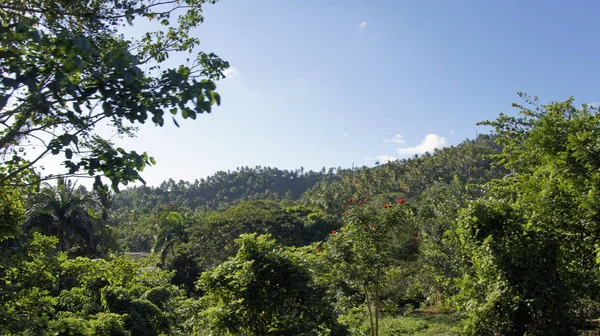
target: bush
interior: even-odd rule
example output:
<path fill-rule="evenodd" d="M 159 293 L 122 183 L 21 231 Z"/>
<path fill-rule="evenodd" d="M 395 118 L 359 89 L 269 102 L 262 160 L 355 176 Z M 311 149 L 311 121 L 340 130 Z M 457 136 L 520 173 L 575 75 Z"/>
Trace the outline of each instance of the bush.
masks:
<path fill-rule="evenodd" d="M 516 209 L 510 205 L 497 201 L 479 201 L 472 204 L 459 220 L 459 233 L 466 249 L 471 255 L 472 271 L 462 279 L 459 298 L 471 314 L 467 324 L 467 333 L 475 335 L 570 335 L 575 333 L 574 325 L 575 320 L 572 308 L 574 303 L 573 291 L 568 282 L 567 266 L 562 264 L 561 251 L 558 243 L 551 235 L 538 229 L 538 225 L 531 223 Z"/>
<path fill-rule="evenodd" d="M 268 235 L 254 235 L 243 235 L 236 241 L 240 246 L 237 255 L 210 271 L 203 273 L 199 281 L 199 287 L 206 292 L 201 301 L 206 309 L 202 313 L 203 319 L 198 327 L 212 334 L 231 334 L 264 336 L 269 335 L 326 335 L 334 323 L 331 305 L 324 300 L 324 290 L 315 285 L 308 271 L 290 259 L 275 243 Z"/>
<path fill-rule="evenodd" d="M 125 327 L 125 320 L 127 317 L 127 315 L 122 315 L 111 313 L 100 313 L 92 317 L 95 319 L 90 320 L 92 326 L 94 330 L 94 335 L 101 336 L 130 336 L 131 334 Z"/>

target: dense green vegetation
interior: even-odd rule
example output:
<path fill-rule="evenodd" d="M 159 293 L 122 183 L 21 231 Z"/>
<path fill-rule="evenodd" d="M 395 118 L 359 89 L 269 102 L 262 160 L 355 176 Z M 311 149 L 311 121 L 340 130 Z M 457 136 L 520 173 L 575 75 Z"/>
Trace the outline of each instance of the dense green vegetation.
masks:
<path fill-rule="evenodd" d="M 192 183 L 170 180 L 157 187 L 134 187 L 118 193 L 120 185 L 142 180 L 139 172 L 154 159 L 117 147 L 94 132 L 96 124 L 107 120 L 116 131 L 131 134 L 136 131 L 122 122 L 164 124 L 165 110 L 190 120 L 221 102 L 214 83 L 229 65 L 212 53 L 199 52 L 190 66 L 143 71 L 141 65 L 161 65 L 171 53 L 194 51 L 199 41 L 187 33 L 202 22 L 203 0 L 151 2 L 97 0 L 88 2 L 22 0 L 0 5 L 0 123 L 0 299 L 0 335 L 565 335 L 599 332 L 600 300 L 600 110 L 586 105 L 576 106 L 573 99 L 543 104 L 523 93 L 517 116 L 501 115 L 495 120 L 481 122 L 494 131 L 434 152 L 373 167 L 311 171 L 259 167 L 219 173 Z M 132 25 L 139 19 L 158 20 L 165 30 L 146 34 L 134 43 L 117 34 L 118 25 Z M 46 155 L 64 155 L 66 172 L 41 172 L 35 164 Z M 92 190 L 77 186 L 74 179 L 84 173 L 96 179 Z M 43 150 L 28 155 L 30 140 L 41 140 Z M 148 256 L 135 262 L 124 252 L 148 252 Z M 170 24 L 177 13 L 177 25 Z"/>
<path fill-rule="evenodd" d="M 171 179 L 154 188 L 145 186 L 130 188 L 121 192 L 113 205 L 117 209 L 128 208 L 134 208 L 148 209 L 162 203 L 174 202 L 194 210 L 200 207 L 205 210 L 213 210 L 224 209 L 245 200 L 287 200 L 298 199 L 305 191 L 321 181 L 330 181 L 339 179 L 331 168 L 326 174 L 325 169 L 320 172 L 306 171 L 302 169 L 291 171 L 261 166 L 254 168 L 243 167 L 233 171 L 225 172 L 221 171 L 204 179 L 197 180 L 192 183 L 184 181 L 175 182 Z"/>
<path fill-rule="evenodd" d="M 494 133 L 428 154 L 369 168 L 303 174 L 314 178 L 311 186 L 299 177 L 291 180 L 277 169 L 243 170 L 207 180 L 263 195 L 275 190 L 299 188 L 306 191 L 297 196 L 248 199 L 246 191 L 224 203 L 221 190 L 204 191 L 205 204 L 189 205 L 202 189 L 186 183 L 166 182 L 158 188 L 137 187 L 118 194 L 102 189 L 89 191 L 63 179 L 35 190 L 5 186 L 2 201 L 2 334 L 36 333 L 130 335 L 162 334 L 216 334 L 415 335 L 458 334 L 489 335 L 569 335 L 593 328 L 598 312 L 598 230 L 596 186 L 598 166 L 596 157 L 597 111 L 585 106 L 576 110 L 571 100 L 530 109 L 522 107 L 520 117 L 504 116 L 486 123 L 496 128 Z M 123 251 L 153 252 L 141 264 L 121 257 Z M 240 175 L 255 177 L 244 180 Z"/>

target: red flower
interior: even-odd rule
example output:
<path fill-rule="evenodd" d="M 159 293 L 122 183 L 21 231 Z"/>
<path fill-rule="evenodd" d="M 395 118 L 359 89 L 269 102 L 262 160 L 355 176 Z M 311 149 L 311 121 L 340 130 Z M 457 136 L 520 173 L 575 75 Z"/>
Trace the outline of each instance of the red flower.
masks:
<path fill-rule="evenodd" d="M 367 196 L 364 200 L 365 202 L 368 201 L 369 201 L 369 199 Z"/>
<path fill-rule="evenodd" d="M 395 202 L 400 205 L 407 203 L 406 202 L 406 200 L 402 199 L 399 199 Z"/>
<path fill-rule="evenodd" d="M 353 203 L 353 199 L 348 199 L 348 203 Z"/>
<path fill-rule="evenodd" d="M 322 248 L 318 247 L 317 247 L 316 251 L 319 253 L 321 253 L 323 251 Z"/>
<path fill-rule="evenodd" d="M 345 207 L 345 205 L 342 205 L 341 208 L 344 209 Z"/>
<path fill-rule="evenodd" d="M 414 239 L 412 239 L 411 242 L 413 245 L 416 244 L 416 240 Z"/>
<path fill-rule="evenodd" d="M 359 205 L 360 207 L 363 203 L 362 199 L 360 202 L 359 200 Z"/>
<path fill-rule="evenodd" d="M 331 233 L 333 235 L 335 235 L 337 233 L 336 230 L 332 230 Z"/>

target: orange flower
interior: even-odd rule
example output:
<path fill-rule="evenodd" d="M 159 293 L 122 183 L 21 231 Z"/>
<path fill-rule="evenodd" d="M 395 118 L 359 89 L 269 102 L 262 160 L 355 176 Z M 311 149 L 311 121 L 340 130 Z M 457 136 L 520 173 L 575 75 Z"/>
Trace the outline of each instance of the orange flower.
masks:
<path fill-rule="evenodd" d="M 341 208 L 344 209 L 345 207 L 345 205 L 342 205 Z"/>
<path fill-rule="evenodd" d="M 406 200 L 402 199 L 398 199 L 396 203 L 400 205 L 405 204 L 406 202 Z"/>
<path fill-rule="evenodd" d="M 337 233 L 336 230 L 332 230 L 331 233 L 333 235 L 335 235 Z"/>
<path fill-rule="evenodd" d="M 318 247 L 317 247 L 316 251 L 319 253 L 321 253 L 323 251 L 322 248 Z"/>

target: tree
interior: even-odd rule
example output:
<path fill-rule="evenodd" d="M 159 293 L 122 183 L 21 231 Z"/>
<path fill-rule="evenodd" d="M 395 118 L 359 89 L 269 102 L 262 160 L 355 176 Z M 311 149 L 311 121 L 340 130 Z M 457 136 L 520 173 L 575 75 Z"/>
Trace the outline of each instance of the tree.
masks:
<path fill-rule="evenodd" d="M 492 199 L 473 202 L 460 218 L 458 231 L 463 245 L 471 260 L 471 268 L 463 277 L 459 299 L 464 306 L 469 308 L 470 318 L 467 322 L 467 331 L 475 335 L 576 335 L 576 330 L 573 312 L 576 293 L 570 274 L 568 259 L 561 250 L 559 240 L 550 232 L 543 229 L 544 224 L 522 211 L 517 204 L 513 205 Z"/>
<path fill-rule="evenodd" d="M 24 244 L 9 248 L 0 245 L 0 335 L 41 334 L 50 318 L 53 314 L 56 301 L 50 294 L 56 283 L 56 274 L 59 273 L 60 261 L 65 259 L 64 255 L 56 255 L 57 238 L 44 236 L 35 232 Z"/>
<path fill-rule="evenodd" d="M 206 293 L 201 300 L 206 309 L 202 313 L 204 331 L 212 334 L 245 335 L 325 335 L 334 322 L 330 306 L 323 300 L 324 291 L 313 284 L 309 272 L 286 256 L 285 251 L 277 247 L 274 240 L 268 235 L 244 234 L 237 241 L 240 247 L 237 255 L 210 271 L 203 273 L 197 286 Z"/>
<path fill-rule="evenodd" d="M 471 315 L 467 325 L 474 334 L 535 335 L 563 335 L 576 334 L 576 314 L 581 305 L 581 300 L 597 300 L 600 290 L 596 257 L 596 244 L 600 239 L 600 194 L 600 117 L 597 109 L 584 105 L 580 108 L 575 108 L 573 97 L 561 103 L 540 104 L 537 99 L 521 94 L 527 104 L 523 106 L 514 104 L 521 111 L 518 116 L 501 115 L 497 120 L 482 122 L 495 128 L 497 142 L 503 146 L 503 152 L 495 156 L 499 162 L 512 172 L 503 178 L 490 181 L 485 187 L 487 197 L 470 205 L 459 220 L 459 235 L 467 253 L 471 255 L 471 269 L 462 279 L 461 296 Z"/>
<path fill-rule="evenodd" d="M 69 252 L 76 252 L 71 250 L 72 248 L 81 247 L 89 251 L 95 249 L 94 242 L 96 231 L 94 220 L 88 210 L 91 205 L 92 200 L 91 196 L 74 192 L 74 185 L 70 181 L 66 181 L 59 179 L 57 187 L 47 186 L 38 193 L 33 195 L 33 201 L 27 212 L 27 217 L 25 221 L 24 228 L 26 232 L 36 229 L 47 235 L 53 235 L 58 237 L 58 247 L 60 251 Z"/>
<path fill-rule="evenodd" d="M 107 188 L 95 188 L 92 192 L 92 197 L 96 206 L 93 216 L 96 217 L 96 221 L 99 228 L 98 246 L 100 255 L 104 256 L 108 254 L 110 250 L 118 250 L 118 242 L 117 244 L 118 235 L 116 229 L 113 225 L 113 222 L 111 216 L 111 209 L 115 194 Z"/>
<path fill-rule="evenodd" d="M 404 199 L 400 199 L 393 205 L 388 203 L 382 204 L 365 198 L 360 200 L 350 199 L 344 206 L 347 210 L 344 215 L 345 225 L 338 231 L 333 230 L 330 237 L 326 243 L 326 252 L 331 266 L 330 271 L 333 278 L 345 283 L 356 290 L 364 296 L 369 314 L 371 326 L 371 335 L 375 336 L 379 335 L 379 321 L 381 306 L 381 293 L 387 279 L 387 274 L 392 266 L 411 253 L 411 246 L 417 244 L 417 235 Z"/>
<path fill-rule="evenodd" d="M 220 104 L 220 97 L 215 91 L 214 81 L 223 78 L 223 71 L 229 64 L 213 54 L 196 50 L 200 40 L 191 34 L 192 30 L 203 22 L 202 8 L 205 3 L 215 3 L 217 0 L 150 0 L 140 1 L 118 0 L 94 0 L 85 2 L 65 0 L 50 1 L 38 0 L 11 0 L 0 3 L 0 82 L 0 157 L 0 185 L 23 185 L 60 176 L 96 176 L 96 185 L 102 184 L 100 174 L 109 179 L 114 189 L 120 184 L 142 179 L 138 173 L 154 160 L 148 154 L 117 148 L 95 131 L 97 125 L 108 124 L 115 133 L 130 135 L 135 134 L 135 125 L 150 121 L 162 127 L 169 113 L 173 115 L 173 121 L 177 126 L 176 114 L 185 119 L 195 119 L 198 114 L 211 111 L 212 104 Z M 44 156 L 61 154 L 65 156 L 65 173 L 44 175 L 34 169 Z M 120 33 L 124 27 L 134 26 L 143 19 L 163 28 L 145 33 L 142 37 L 129 39 Z M 196 52 L 196 56 L 176 68 L 165 67 L 166 62 L 171 55 Z"/>
<path fill-rule="evenodd" d="M 155 238 L 155 244 L 153 248 L 153 252 L 158 252 L 160 256 L 160 265 L 164 267 L 167 255 L 173 249 L 177 243 L 187 241 L 187 235 L 186 228 L 189 226 L 190 218 L 184 218 L 179 212 L 173 211 L 168 211 L 157 214 L 158 227 L 157 234 Z"/>
<path fill-rule="evenodd" d="M 23 198 L 19 189 L 12 187 L 0 187 L 0 244 L 6 240 L 17 237 L 21 234 L 21 226 L 25 217 L 25 212 Z"/>
<path fill-rule="evenodd" d="M 189 242 L 191 250 L 195 251 L 196 257 L 204 267 L 213 267 L 223 262 L 228 258 L 234 256 L 237 251 L 237 245 L 233 242 L 240 234 L 247 233 L 270 234 L 279 242 L 284 245 L 300 246 L 310 242 L 315 238 L 319 240 L 327 237 L 324 228 L 331 228 L 330 223 L 326 219 L 335 221 L 335 218 L 324 217 L 321 213 L 305 208 L 285 208 L 278 202 L 267 200 L 263 201 L 248 201 L 232 207 L 222 212 L 212 212 L 200 219 L 200 225 L 190 227 L 190 237 Z"/>
<path fill-rule="evenodd" d="M 456 231 L 456 221 L 461 210 L 467 206 L 469 200 L 478 198 L 480 193 L 474 192 L 474 188 L 469 188 L 456 179 L 449 184 L 438 182 L 434 183 L 419 195 L 417 202 L 415 219 L 420 231 L 421 241 L 419 245 L 420 252 L 418 261 L 420 268 L 420 280 L 427 286 L 425 296 L 434 297 L 437 304 L 444 304 L 443 300 L 451 297 L 457 293 L 456 279 L 462 276 L 464 269 L 467 265 L 465 256 L 461 252 L 460 246 Z"/>

